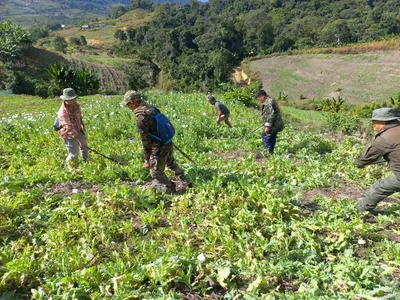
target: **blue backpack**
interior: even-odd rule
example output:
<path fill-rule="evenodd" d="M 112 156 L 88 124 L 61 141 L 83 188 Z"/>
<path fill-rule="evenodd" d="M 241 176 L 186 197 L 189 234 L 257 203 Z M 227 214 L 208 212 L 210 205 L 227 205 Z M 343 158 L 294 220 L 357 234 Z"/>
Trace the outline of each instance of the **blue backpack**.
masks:
<path fill-rule="evenodd" d="M 175 134 L 175 130 L 173 126 L 167 117 L 159 111 L 156 107 L 152 106 L 152 107 L 154 113 L 150 115 L 155 119 L 156 123 L 157 131 L 157 135 L 150 134 L 150 136 L 158 140 L 163 142 L 163 144 L 169 144 L 172 140 Z"/>

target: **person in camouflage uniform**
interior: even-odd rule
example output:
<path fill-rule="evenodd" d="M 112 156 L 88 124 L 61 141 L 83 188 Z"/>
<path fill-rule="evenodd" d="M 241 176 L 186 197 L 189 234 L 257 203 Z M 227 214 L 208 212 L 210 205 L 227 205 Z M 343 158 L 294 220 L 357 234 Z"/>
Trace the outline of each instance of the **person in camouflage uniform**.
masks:
<path fill-rule="evenodd" d="M 275 99 L 271 98 L 264 90 L 259 90 L 256 96 L 258 102 L 262 104 L 261 117 L 262 115 L 262 123 L 264 126 L 264 130 L 261 136 L 264 145 L 271 155 L 274 153 L 275 146 L 278 132 L 282 131 L 284 129 L 284 125 L 279 107 Z"/>
<path fill-rule="evenodd" d="M 371 120 L 373 124 L 374 129 L 377 133 L 371 142 L 367 145 L 362 154 L 355 159 L 355 165 L 360 168 L 373 164 L 387 161 L 389 164 L 389 168 L 393 174 L 387 178 L 379 180 L 373 184 L 356 207 L 360 212 L 371 211 L 385 198 L 396 192 L 400 192 L 400 121 L 396 111 L 390 108 L 381 108 L 373 111 Z"/>
<path fill-rule="evenodd" d="M 152 178 L 155 185 L 164 185 L 171 190 L 175 190 L 175 183 L 168 179 L 168 178 L 164 171 L 167 165 L 181 181 L 188 184 L 183 171 L 176 162 L 173 155 L 173 143 L 163 144 L 163 142 L 152 137 L 151 135 L 157 135 L 156 120 L 151 115 L 155 113 L 152 107 L 141 98 L 140 94 L 135 91 L 131 90 L 125 93 L 124 100 L 119 104 L 122 106 L 126 106 L 134 112 L 142 143 L 144 152 L 144 167 L 149 170 Z"/>

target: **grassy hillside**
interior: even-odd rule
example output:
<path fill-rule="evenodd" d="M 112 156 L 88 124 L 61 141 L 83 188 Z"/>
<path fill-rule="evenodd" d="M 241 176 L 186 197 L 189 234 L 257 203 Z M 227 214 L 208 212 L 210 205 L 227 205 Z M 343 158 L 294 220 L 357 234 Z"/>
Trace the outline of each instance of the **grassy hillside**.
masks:
<path fill-rule="evenodd" d="M 46 74 L 46 68 L 51 64 L 58 62 L 82 68 L 84 67 L 93 70 L 100 80 L 100 85 L 101 89 L 104 89 L 118 91 L 122 91 L 126 90 L 126 75 L 122 72 L 118 70 L 118 66 L 130 63 L 134 61 L 129 59 L 122 60 L 106 58 L 89 60 L 91 56 L 84 57 L 87 59 L 82 59 L 78 57 L 58 53 L 42 49 L 33 48 L 28 51 L 26 59 L 26 67 L 21 68 L 28 74 L 32 74 L 38 78 L 45 78 Z M 112 63 L 109 63 L 111 59 Z"/>
<path fill-rule="evenodd" d="M 150 175 L 143 167 L 142 148 L 131 112 L 120 107 L 121 96 L 106 98 L 102 96 L 82 97 L 82 112 L 88 129 L 89 145 L 103 153 L 122 160 L 126 165 L 114 164 L 92 153 L 91 160 L 73 172 L 62 169 L 65 153 L 63 142 L 51 128 L 59 102 L 55 100 L 23 99 L 16 96 L 0 96 L 2 142 L 0 150 L 0 295 L 10 299 L 14 296 L 33 299 L 61 298 L 66 299 L 265 299 L 397 299 L 400 292 L 399 198 L 381 203 L 382 212 L 376 216 L 366 218 L 354 209 L 355 201 L 361 194 L 363 189 L 377 178 L 389 174 L 382 165 L 357 170 L 353 164 L 353 157 L 360 152 L 365 142 L 352 137 L 344 138 L 339 144 L 325 136 L 289 124 L 279 137 L 276 154 L 272 158 L 265 155 L 258 132 L 241 142 L 235 140 L 259 124 L 258 111 L 234 102 L 225 101 L 231 110 L 233 129 L 215 125 L 215 110 L 206 100 L 204 95 L 148 93 L 146 97 L 170 117 L 177 130 L 176 143 L 196 161 L 198 165 L 189 164 L 178 152 L 175 157 L 194 186 L 182 194 L 161 194 L 142 188 Z M 25 100 L 36 103 L 26 112 L 16 115 L 15 107 L 23 107 Z"/>
<path fill-rule="evenodd" d="M 100 29 L 79 30 L 81 29 L 78 27 L 74 27 L 61 30 L 56 33 L 66 39 L 73 37 L 78 37 L 78 38 L 82 35 L 84 35 L 89 45 L 98 48 L 106 48 L 110 47 L 114 43 L 116 43 L 114 36 L 115 31 L 118 29 L 125 30 L 130 27 L 136 28 L 147 22 L 151 21 L 152 13 L 147 12 L 142 10 L 136 10 L 132 11 L 129 11 L 116 20 L 107 20 L 99 21 Z"/>
<path fill-rule="evenodd" d="M 339 95 L 347 99 L 351 103 L 357 103 L 370 102 L 376 100 L 386 100 L 390 97 L 397 95 L 400 91 L 398 83 L 400 74 L 400 50 L 385 51 L 356 54 L 303 54 L 283 56 L 276 56 L 248 62 L 248 68 L 253 72 L 257 73 L 263 84 L 264 88 L 274 96 L 278 96 L 280 92 L 287 94 L 293 100 L 303 97 L 320 99 L 328 97 L 335 97 Z"/>

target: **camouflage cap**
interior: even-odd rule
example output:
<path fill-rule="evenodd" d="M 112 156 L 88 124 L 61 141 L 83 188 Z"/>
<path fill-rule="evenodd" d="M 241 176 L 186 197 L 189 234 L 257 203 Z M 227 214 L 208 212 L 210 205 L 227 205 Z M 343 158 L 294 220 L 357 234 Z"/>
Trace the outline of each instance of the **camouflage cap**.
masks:
<path fill-rule="evenodd" d="M 215 97 L 212 95 L 211 94 L 208 98 L 208 101 L 211 102 L 216 101 Z"/>
<path fill-rule="evenodd" d="M 372 113 L 372 118 L 369 120 L 374 121 L 385 121 L 383 122 L 395 120 L 400 118 L 397 111 L 395 109 L 389 108 L 381 108 L 374 110 Z"/>
<path fill-rule="evenodd" d="M 130 90 L 126 92 L 124 96 L 124 100 L 119 104 L 122 106 L 126 106 L 129 102 L 133 102 L 142 101 L 142 99 L 140 95 L 137 91 L 131 90 Z"/>

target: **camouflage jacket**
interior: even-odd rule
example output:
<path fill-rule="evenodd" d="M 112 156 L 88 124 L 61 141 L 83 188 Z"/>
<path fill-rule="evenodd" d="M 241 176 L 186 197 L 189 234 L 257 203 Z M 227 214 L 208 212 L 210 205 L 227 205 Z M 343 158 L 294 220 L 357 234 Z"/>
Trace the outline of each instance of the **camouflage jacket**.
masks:
<path fill-rule="evenodd" d="M 355 159 L 355 163 L 357 167 L 361 168 L 371 164 L 377 161 L 381 157 L 389 163 L 389 169 L 400 179 L 400 122 L 393 122 L 395 123 L 388 124 L 379 132 L 375 135 L 372 141 L 367 145 L 362 154 Z"/>
<path fill-rule="evenodd" d="M 162 142 L 157 140 L 149 135 L 152 134 L 157 136 L 157 125 L 155 119 L 150 115 L 154 112 L 151 107 L 148 103 L 144 102 L 134 110 L 134 112 L 136 119 L 136 124 L 138 127 L 143 147 L 144 153 L 144 159 L 148 161 L 150 159 L 151 155 L 155 156 L 159 156 L 161 152 Z"/>
<path fill-rule="evenodd" d="M 270 128 L 270 134 L 275 134 L 283 130 L 284 129 L 284 125 L 281 114 L 280 109 L 275 99 L 271 98 L 267 98 L 263 104 L 261 112 L 262 120 L 263 123 L 265 127 L 269 126 Z"/>

